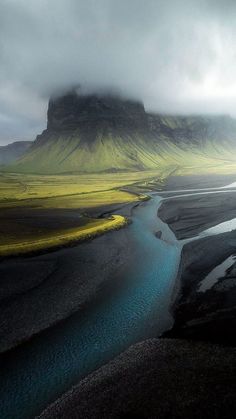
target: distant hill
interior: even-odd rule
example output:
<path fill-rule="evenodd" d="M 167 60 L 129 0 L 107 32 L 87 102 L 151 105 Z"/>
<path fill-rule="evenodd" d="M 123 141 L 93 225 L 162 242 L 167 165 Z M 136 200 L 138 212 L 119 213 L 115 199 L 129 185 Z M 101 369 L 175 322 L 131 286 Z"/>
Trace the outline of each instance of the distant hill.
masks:
<path fill-rule="evenodd" d="M 29 148 L 32 144 L 32 142 L 30 141 L 18 141 L 14 142 L 4 146 L 0 146 L 0 165 L 6 165 L 14 162 L 24 154 Z"/>
<path fill-rule="evenodd" d="M 207 162 L 212 158 L 222 160 L 234 160 L 232 150 L 236 148 L 236 121 L 228 116 L 171 116 L 146 113 L 143 103 L 112 96 L 78 96 L 76 92 L 71 92 L 61 97 L 49 100 L 47 128 L 36 140 L 27 152 L 12 168 L 21 172 L 53 173 L 74 172 L 91 172 L 129 170 L 140 170 L 153 169 L 160 166 L 172 166 L 197 164 L 199 162 Z"/>

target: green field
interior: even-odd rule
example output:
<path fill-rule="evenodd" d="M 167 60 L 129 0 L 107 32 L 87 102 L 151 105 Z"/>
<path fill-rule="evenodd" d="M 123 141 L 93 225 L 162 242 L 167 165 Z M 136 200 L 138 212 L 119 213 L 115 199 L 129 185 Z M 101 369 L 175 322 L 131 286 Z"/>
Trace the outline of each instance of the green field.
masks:
<path fill-rule="evenodd" d="M 146 184 L 154 179 L 158 182 L 163 182 L 163 175 L 157 170 L 155 171 L 150 171 L 122 173 L 88 174 L 76 175 L 41 175 L 2 173 L 0 176 L 0 208 L 20 206 L 31 206 L 45 208 L 88 208 L 111 204 L 127 202 L 137 200 L 137 197 L 132 194 L 119 190 L 126 187 Z"/>
<path fill-rule="evenodd" d="M 5 256 L 30 252 L 67 244 L 72 241 L 80 241 L 103 233 L 111 229 L 119 228 L 126 224 L 126 220 L 122 217 L 118 218 L 96 218 L 93 214 L 109 210 L 109 206 L 118 207 L 126 203 L 146 199 L 146 191 L 153 189 L 160 189 L 171 174 L 183 175 L 188 174 L 206 174 L 210 173 L 221 174 L 236 173 L 236 165 L 230 162 L 213 159 L 207 162 L 197 158 L 196 164 L 187 160 L 188 165 L 170 165 L 162 166 L 157 170 L 138 171 L 111 173 L 85 174 L 43 175 L 4 173 L 0 173 L 0 256 Z"/>
<path fill-rule="evenodd" d="M 157 170 L 155 172 L 139 172 L 112 174 L 82 175 L 55 175 L 49 176 L 13 174 L 1 173 L 0 179 L 0 256 L 26 253 L 63 245 L 73 241 L 81 241 L 98 235 L 110 230 L 119 228 L 126 224 L 127 220 L 123 217 L 119 216 L 105 218 L 96 218 L 86 213 L 90 212 L 108 209 L 110 205 L 119 206 L 129 202 L 133 202 L 146 198 L 145 194 L 120 190 L 124 187 L 136 190 L 154 180 L 161 185 L 164 180 Z M 74 214 L 78 214 L 77 219 Z"/>

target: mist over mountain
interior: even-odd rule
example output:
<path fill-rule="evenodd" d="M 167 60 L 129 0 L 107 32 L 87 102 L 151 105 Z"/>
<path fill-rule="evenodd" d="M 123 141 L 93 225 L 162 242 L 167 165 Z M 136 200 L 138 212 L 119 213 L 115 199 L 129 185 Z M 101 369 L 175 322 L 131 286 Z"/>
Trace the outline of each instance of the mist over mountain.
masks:
<path fill-rule="evenodd" d="M 116 91 L 124 97 L 144 101 L 147 111 L 171 114 L 228 114 L 235 115 L 236 103 L 236 86 L 235 77 L 236 61 L 234 49 L 236 38 L 235 20 L 236 12 L 236 3 L 231 0 L 222 1 L 204 0 L 150 0 L 146 2 L 139 0 L 118 1 L 112 0 L 100 0 L 99 5 L 91 0 L 53 0 L 49 1 L 2 0 L 0 7 L 0 127 L 0 142 L 8 142 L 12 138 L 33 139 L 38 132 L 45 128 L 45 116 L 49 97 L 53 94 L 61 94 L 76 84 L 83 86 L 83 94 L 104 94 L 104 91 Z"/>
<path fill-rule="evenodd" d="M 75 89 L 62 96 L 50 99 L 47 116 L 47 128 L 38 136 L 29 151 L 9 169 L 18 171 L 42 173 L 91 172 L 129 170 L 145 170 L 165 166 L 176 168 L 189 162 L 198 163 L 203 160 L 208 165 L 212 159 L 220 159 L 233 160 L 232 151 L 236 149 L 236 120 L 228 116 L 170 116 L 146 112 L 143 104 L 139 101 L 124 99 L 116 95 L 80 95 Z"/>

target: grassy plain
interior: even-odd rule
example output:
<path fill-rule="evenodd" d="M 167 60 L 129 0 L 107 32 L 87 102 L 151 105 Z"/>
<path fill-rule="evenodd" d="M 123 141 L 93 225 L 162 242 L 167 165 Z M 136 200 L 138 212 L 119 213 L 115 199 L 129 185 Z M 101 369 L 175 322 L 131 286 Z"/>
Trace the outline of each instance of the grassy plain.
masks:
<path fill-rule="evenodd" d="M 225 174 L 236 173 L 236 168 L 235 164 L 217 159 L 207 163 L 198 160 L 198 164 L 193 165 L 191 161 L 186 161 L 185 165 L 173 165 L 161 166 L 158 170 L 89 174 L 37 175 L 32 174 L 0 173 L 0 256 L 25 253 L 57 246 L 76 240 L 83 240 L 103 233 L 111 229 L 122 227 L 127 222 L 123 217 L 103 218 L 94 218 L 90 215 L 96 208 L 97 213 L 107 210 L 111 205 L 119 207 L 119 205 L 145 199 L 145 190 L 161 188 L 168 176 L 174 173 L 179 175 L 196 174 L 206 174 L 210 173 Z"/>
<path fill-rule="evenodd" d="M 69 175 L 41 175 L 2 173 L 0 176 L 0 208 L 14 207 L 18 206 L 48 208 L 76 208 L 81 209 L 119 203 L 129 202 L 137 200 L 137 196 L 122 190 L 122 188 L 146 185 L 153 180 L 162 184 L 166 176 L 170 171 L 170 169 L 164 174 L 159 171 L 151 171 L 116 173 Z"/>
<path fill-rule="evenodd" d="M 88 217 L 87 212 L 97 209 L 103 211 L 109 207 L 145 199 L 145 195 L 137 193 L 140 185 L 146 186 L 154 180 L 161 185 L 165 179 L 158 171 L 153 172 L 110 173 L 91 175 L 26 175 L 10 173 L 1 173 L 0 178 L 0 256 L 15 255 L 62 245 L 74 241 L 81 241 L 98 235 L 110 230 L 119 228 L 126 224 L 127 220 L 123 217 L 117 216 L 106 218 L 98 218 Z M 136 193 L 131 193 L 121 188 L 133 188 Z"/>

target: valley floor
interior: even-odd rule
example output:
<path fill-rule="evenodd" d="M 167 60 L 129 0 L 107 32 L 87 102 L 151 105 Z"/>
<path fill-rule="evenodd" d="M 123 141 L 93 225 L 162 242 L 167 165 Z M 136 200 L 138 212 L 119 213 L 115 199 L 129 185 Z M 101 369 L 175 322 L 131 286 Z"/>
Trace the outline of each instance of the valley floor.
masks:
<path fill-rule="evenodd" d="M 147 197 L 141 193 L 140 187 L 145 189 L 150 182 L 161 186 L 165 178 L 165 174 L 161 175 L 159 171 L 151 172 L 136 172 L 113 174 L 79 175 L 47 176 L 31 175 L 1 174 L 0 179 L 0 257 L 46 250 L 97 236 L 109 230 L 120 228 L 126 224 L 126 218 L 116 215 L 111 219 L 110 215 L 112 211 L 130 202 L 136 202 Z M 105 212 L 109 213 L 107 217 L 100 217 Z"/>
<path fill-rule="evenodd" d="M 183 173 L 204 173 L 211 177 L 217 171 L 227 177 L 227 173 L 233 173 L 236 169 L 231 163 L 223 164 L 217 161 L 207 167 L 201 166 L 180 168 L 172 165 L 150 171 L 126 172 L 119 172 L 87 174 L 42 175 L 30 174 L 0 173 L 0 257 L 42 251 L 90 238 L 102 234 L 108 230 L 120 227 L 126 223 L 126 219 L 113 218 L 113 222 L 104 218 L 106 213 L 110 214 L 128 203 L 134 203 L 148 198 L 144 192 L 163 188 L 167 179 L 174 173 L 181 174 L 178 179 L 184 178 Z"/>
<path fill-rule="evenodd" d="M 236 412 L 233 394 L 236 372 L 235 349 L 229 349 L 229 358 L 225 357 L 226 349 L 218 347 L 215 343 L 234 345 L 235 339 L 228 339 L 235 334 L 235 265 L 207 292 L 198 292 L 199 285 L 214 267 L 236 252 L 236 236 L 234 231 L 186 243 L 184 247 L 172 311 L 175 319 L 175 325 L 166 335 L 179 340 L 148 341 L 132 348 L 112 363 L 98 370 L 44 413 L 43 418 L 66 418 L 69 410 L 71 418 L 79 417 L 82 410 L 84 417 L 100 418 L 102 410 L 104 418 L 117 417 L 132 414 L 143 417 L 172 417 L 197 417 L 202 416 L 211 418 L 224 417 L 229 418 L 232 411 Z M 134 243 L 129 239 L 128 229 L 122 229 L 117 232 L 109 232 L 105 235 L 75 248 L 49 253 L 45 252 L 38 256 L 7 258 L 0 263 L 1 289 L 1 307 L 0 314 L 2 363 L 8 365 L 17 365 L 19 359 L 24 358 L 25 347 L 30 352 L 32 337 L 38 335 L 48 337 L 51 329 L 57 322 L 58 334 L 64 320 L 76 312 L 82 320 L 86 312 L 86 307 L 95 297 L 104 300 L 106 295 L 122 285 L 122 274 L 129 264 L 129 257 L 135 252 Z M 39 239 L 42 229 L 49 234 L 68 231 L 73 227 L 83 230 L 96 218 L 102 223 L 110 218 L 97 218 L 104 213 L 119 212 L 126 218 L 140 198 L 137 194 L 143 194 L 147 191 L 161 189 L 164 197 L 168 189 L 176 189 L 218 187 L 235 181 L 235 174 L 203 177 L 171 177 L 165 188 L 163 183 L 168 174 L 145 172 L 146 173 L 106 174 L 88 177 L 42 177 L 27 175 L 22 178 L 17 175 L 3 175 L 1 179 L 0 226 L 3 242 L 20 243 L 27 237 Z M 201 233 L 204 229 L 236 216 L 234 206 L 236 194 L 228 194 L 171 199 L 162 205 L 159 215 L 168 223 L 179 239 L 188 238 Z M 188 343 L 178 338 L 212 341 L 208 344 Z M 214 411 L 206 415 L 209 404 L 214 405 Z M 218 391 L 208 391 L 216 383 Z M 209 371 L 206 377 L 201 376 L 203 369 Z M 127 391 L 132 380 L 136 384 Z M 225 416 L 217 416 L 223 409 Z M 111 415 L 111 402 L 115 408 Z M 172 389 L 167 383 L 175 383 Z M 145 388 L 142 398 L 139 392 Z M 189 371 L 194 371 L 194 380 Z M 102 398 L 105 390 L 106 401 Z M 160 372 L 163 378 L 158 381 Z M 171 371 L 167 368 L 171 364 Z M 222 405 L 221 394 L 224 400 Z"/>
<path fill-rule="evenodd" d="M 42 413 L 41 419 L 65 419 L 69 414 L 72 419 L 77 417 L 110 419 L 121 417 L 164 418 L 168 417 L 185 419 L 203 417 L 211 419 L 222 418 L 230 419 L 235 416 L 236 410 L 235 397 L 236 367 L 235 330 L 236 324 L 235 265 L 207 292 L 197 292 L 201 282 L 214 267 L 236 251 L 236 232 L 232 231 L 190 242 L 184 245 L 182 259 L 174 295 L 172 308 L 175 320 L 174 326 L 162 339 L 148 340 L 133 346 L 113 361 L 91 374 Z M 236 192 L 228 193 L 226 200 L 223 195 L 211 195 L 180 198 L 164 201 L 158 214 L 171 226 L 179 239 L 196 236 L 208 227 L 234 217 L 234 204 L 236 200 Z M 171 178 L 166 188 L 173 189 L 223 186 L 234 181 L 234 176 L 221 177 L 208 179 L 193 176 L 192 178 Z"/>
<path fill-rule="evenodd" d="M 3 260 L 0 265 L 2 296 L 0 317 L 1 329 L 1 350 L 7 349 L 68 315 L 80 304 L 86 302 L 96 287 L 103 282 L 102 266 L 108 266 L 104 270 L 105 276 L 109 278 L 110 272 L 118 261 L 122 264 L 126 259 L 123 250 L 128 243 L 126 231 L 116 233 L 110 237 L 98 239 L 93 243 L 81 246 L 81 252 L 80 269 L 76 264 L 76 270 L 87 271 L 87 276 L 84 296 L 81 297 L 80 286 L 75 293 L 73 282 L 73 275 L 70 271 L 70 265 L 66 261 L 67 249 L 60 251 L 63 256 L 58 259 L 57 253 L 45 254 L 48 244 L 47 240 L 51 240 L 52 248 L 56 244 L 61 247 L 69 240 L 79 240 L 78 234 L 85 234 L 90 226 L 94 229 L 92 234 L 102 233 L 107 229 L 112 229 L 117 219 L 109 219 L 109 211 L 122 213 L 122 217 L 118 221 L 122 227 L 123 220 L 130 216 L 130 208 L 135 205 L 138 199 L 137 194 L 115 190 L 110 190 L 110 196 L 114 193 L 120 202 L 111 203 L 104 200 L 99 200 L 99 205 L 94 208 L 94 195 L 98 196 L 101 192 L 95 192 L 73 195 L 74 208 L 67 208 L 69 198 L 69 194 L 59 198 L 66 208 L 52 208 L 54 199 L 41 197 L 58 187 L 59 178 L 47 178 L 48 183 L 38 178 L 26 176 L 28 191 L 25 198 L 15 192 L 15 199 L 9 208 L 3 196 L 0 202 L 0 231 L 1 237 L 0 254 L 5 255 L 21 253 L 20 249 L 25 244 L 25 252 L 30 254 L 34 250 L 41 250 L 42 256 L 37 258 Z M 216 194 L 172 199 L 164 201 L 158 215 L 170 225 L 179 239 L 196 235 L 203 229 L 236 216 L 235 209 L 235 194 L 227 194 L 227 201 L 222 194 Z M 183 264 L 192 267 L 191 275 L 196 278 L 194 263 L 198 274 L 197 286 L 208 272 L 233 253 L 235 232 L 207 238 L 185 245 L 183 253 Z M 135 192 L 159 188 L 167 190 L 185 188 L 222 186 L 235 180 L 235 175 L 207 176 L 208 180 L 203 176 L 171 177 L 165 187 L 163 188 L 163 177 L 153 177 L 154 173 L 144 174 L 142 181 L 136 182 L 138 174 L 129 174 L 130 178 L 112 175 L 114 184 L 115 180 Z M 62 290 L 64 285 L 71 296 L 69 306 L 63 296 L 58 299 L 53 297 L 54 281 L 59 282 Z M 45 312 L 44 319 L 37 322 L 22 308 L 24 304 L 27 310 L 32 305 L 33 312 Z M 5 196 L 9 193 L 6 184 L 17 180 L 19 175 L 12 175 L 1 181 L 2 189 L 5 188 Z M 40 205 L 29 199 L 30 191 L 35 187 L 40 197 Z M 58 305 L 55 313 L 47 314 L 48 307 L 50 307 L 50 298 L 54 298 L 54 304 Z M 35 266 L 34 282 L 27 279 L 32 266 Z M 87 202 L 86 217 L 84 214 L 81 199 Z M 96 218 L 104 212 L 108 212 L 106 218 Z M 108 175 L 102 175 L 98 181 L 101 189 L 101 181 Z M 26 314 L 24 319 L 17 315 L 19 311 Z M 196 293 L 201 302 L 204 293 Z M 99 260 L 99 249 L 103 249 L 103 254 Z M 52 282 L 52 287 L 51 291 L 46 289 Z M 186 266 L 187 280 L 190 273 Z M 85 187 L 80 179 L 80 188 Z M 73 187 L 76 183 L 79 179 L 75 177 Z M 73 256 L 73 251 L 68 249 L 69 254 Z M 44 208 L 45 201 L 50 208 Z M 212 246 L 218 248 L 212 253 Z M 40 300 L 45 308 L 40 308 Z M 87 280 L 91 273 L 91 282 Z M 35 300 L 31 294 L 31 290 L 35 296 Z M 44 283 L 46 287 L 38 286 Z M 133 185 L 128 184 L 132 179 Z M 89 183 L 91 189 L 92 178 Z M 106 242 L 110 243 L 108 249 Z M 68 240 L 68 234 L 72 235 Z M 42 289 L 43 295 L 39 294 Z"/>

